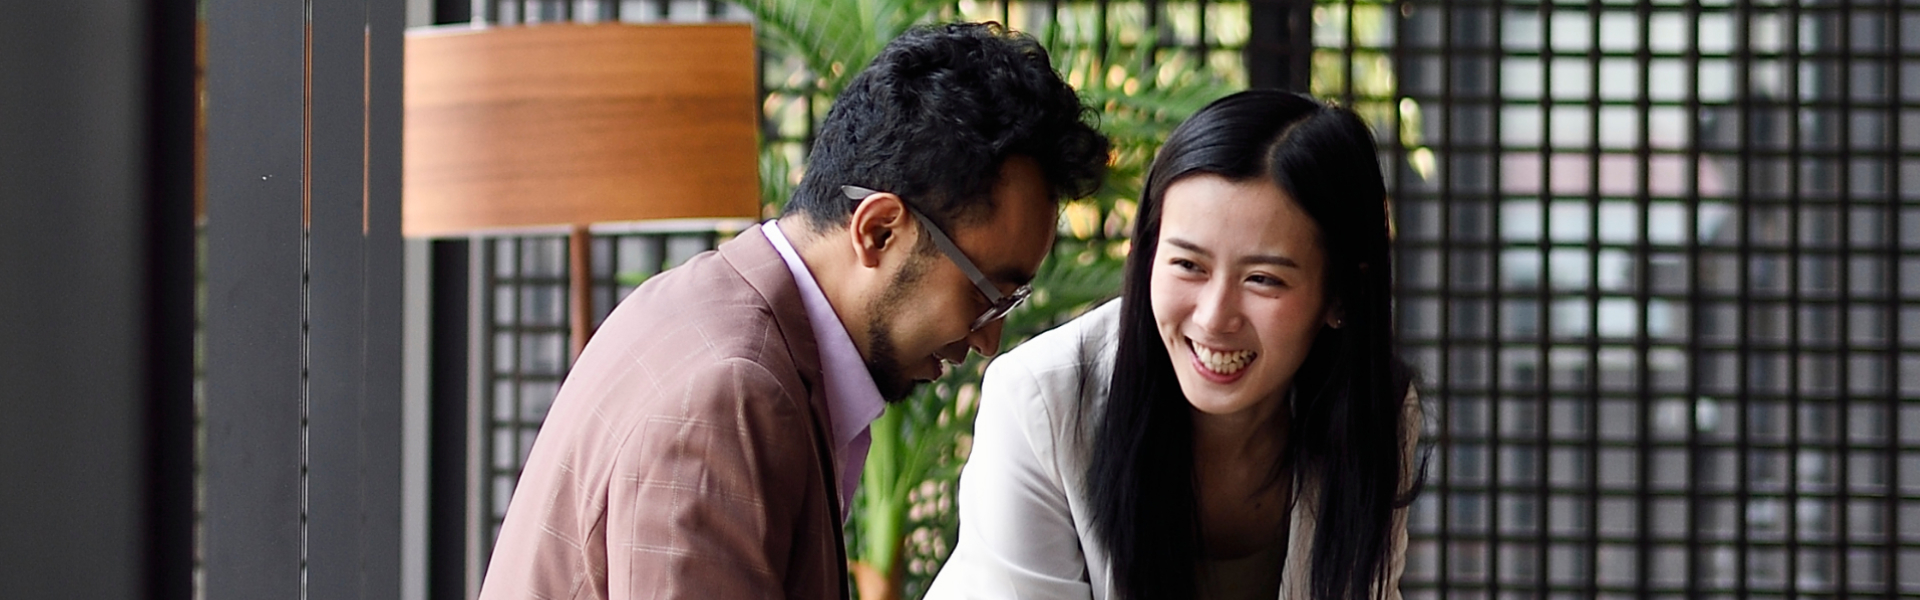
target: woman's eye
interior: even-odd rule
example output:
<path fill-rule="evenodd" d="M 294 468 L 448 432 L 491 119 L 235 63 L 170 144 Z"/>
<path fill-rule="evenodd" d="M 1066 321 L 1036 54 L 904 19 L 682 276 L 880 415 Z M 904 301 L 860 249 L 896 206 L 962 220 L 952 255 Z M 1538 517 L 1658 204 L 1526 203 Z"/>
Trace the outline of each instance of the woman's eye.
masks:
<path fill-rule="evenodd" d="M 1196 272 L 1200 271 L 1199 265 L 1190 260 L 1178 258 L 1174 258 L 1169 261 L 1170 265 L 1183 271 L 1192 272 Z"/>
<path fill-rule="evenodd" d="M 1271 287 L 1286 287 L 1286 283 L 1278 278 L 1268 275 L 1260 274 L 1256 274 L 1248 277 L 1247 281 L 1256 285 Z"/>

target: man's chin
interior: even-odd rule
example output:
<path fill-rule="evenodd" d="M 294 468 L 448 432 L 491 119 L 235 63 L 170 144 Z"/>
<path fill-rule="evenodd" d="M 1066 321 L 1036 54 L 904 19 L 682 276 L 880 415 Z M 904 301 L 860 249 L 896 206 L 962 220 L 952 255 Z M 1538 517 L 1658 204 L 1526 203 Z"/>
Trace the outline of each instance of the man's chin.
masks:
<path fill-rule="evenodd" d="M 921 382 L 909 379 L 893 373 L 876 372 L 870 369 L 877 389 L 884 401 L 889 404 L 896 404 L 907 398 Z"/>

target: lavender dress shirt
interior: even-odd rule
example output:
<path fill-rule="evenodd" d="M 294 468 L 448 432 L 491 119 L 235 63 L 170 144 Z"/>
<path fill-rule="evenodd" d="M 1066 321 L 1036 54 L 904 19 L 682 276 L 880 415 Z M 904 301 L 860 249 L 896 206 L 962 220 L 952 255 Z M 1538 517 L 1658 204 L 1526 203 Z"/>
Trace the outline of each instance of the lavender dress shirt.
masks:
<path fill-rule="evenodd" d="M 865 363 L 841 321 L 804 262 L 773 220 L 761 225 L 765 235 L 783 258 L 801 292 L 801 298 L 819 348 L 825 391 L 835 450 L 835 461 L 841 475 L 840 487 L 843 522 L 849 515 L 871 443 L 870 424 L 882 414 L 885 404 Z"/>

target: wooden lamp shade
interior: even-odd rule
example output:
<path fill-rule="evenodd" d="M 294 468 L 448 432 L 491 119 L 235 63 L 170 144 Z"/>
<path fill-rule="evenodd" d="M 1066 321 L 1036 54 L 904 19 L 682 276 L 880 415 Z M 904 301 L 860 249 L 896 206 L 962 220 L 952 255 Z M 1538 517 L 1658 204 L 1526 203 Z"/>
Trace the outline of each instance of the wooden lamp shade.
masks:
<path fill-rule="evenodd" d="M 570 230 L 570 324 L 573 354 L 577 357 L 592 332 L 590 223 L 674 219 L 756 219 L 759 213 L 755 45 L 747 24 L 656 25 L 558 24 L 506 28 L 425 30 L 407 35 L 404 97 L 403 233 L 408 236 L 454 236 L 486 231 L 557 226 Z"/>
<path fill-rule="evenodd" d="M 409 34 L 406 43 L 403 225 L 406 236 L 463 235 L 484 230 L 660 219 L 754 219 L 758 217 L 757 104 L 753 34 L 747 24 L 678 25 L 558 24 L 466 30 L 429 30 Z"/>

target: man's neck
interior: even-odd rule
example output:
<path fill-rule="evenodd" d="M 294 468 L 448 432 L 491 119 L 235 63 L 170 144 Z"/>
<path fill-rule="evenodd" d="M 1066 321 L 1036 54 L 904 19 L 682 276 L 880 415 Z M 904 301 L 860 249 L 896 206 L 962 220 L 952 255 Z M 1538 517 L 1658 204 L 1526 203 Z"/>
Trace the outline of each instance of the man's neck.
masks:
<path fill-rule="evenodd" d="M 865 328 L 862 313 L 866 303 L 859 302 L 853 269 L 856 265 L 852 250 L 840 241 L 845 230 L 831 228 L 819 232 L 811 220 L 801 214 L 789 214 L 777 220 L 778 227 L 797 253 L 846 330 L 865 357 L 867 351 L 864 347 Z"/>

